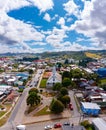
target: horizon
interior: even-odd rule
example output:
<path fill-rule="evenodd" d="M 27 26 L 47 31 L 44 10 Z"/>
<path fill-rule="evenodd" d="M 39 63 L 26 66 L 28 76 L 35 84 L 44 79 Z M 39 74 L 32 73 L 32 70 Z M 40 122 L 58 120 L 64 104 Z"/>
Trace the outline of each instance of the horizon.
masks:
<path fill-rule="evenodd" d="M 5 0 L 0 3 L 0 54 L 11 53 L 38 53 L 51 52 L 74 51 L 106 50 L 106 21 L 104 15 L 105 17 L 106 7 L 106 1 L 102 0 L 99 3 L 99 0 L 58 0 L 58 2 L 55 0 L 36 0 L 38 1 L 32 0 L 25 0 L 17 1 L 13 0 L 9 1 L 10 0 Z"/>

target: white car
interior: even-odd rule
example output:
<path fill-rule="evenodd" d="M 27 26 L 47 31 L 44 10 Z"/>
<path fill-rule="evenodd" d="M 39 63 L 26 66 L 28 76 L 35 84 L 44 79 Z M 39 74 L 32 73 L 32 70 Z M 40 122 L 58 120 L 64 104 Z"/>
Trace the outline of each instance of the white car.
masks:
<path fill-rule="evenodd" d="M 43 128 L 46 130 L 48 130 L 53 128 L 53 126 L 52 125 L 48 125 Z"/>
<path fill-rule="evenodd" d="M 24 125 L 17 125 L 16 128 L 16 130 L 26 130 L 26 126 Z"/>

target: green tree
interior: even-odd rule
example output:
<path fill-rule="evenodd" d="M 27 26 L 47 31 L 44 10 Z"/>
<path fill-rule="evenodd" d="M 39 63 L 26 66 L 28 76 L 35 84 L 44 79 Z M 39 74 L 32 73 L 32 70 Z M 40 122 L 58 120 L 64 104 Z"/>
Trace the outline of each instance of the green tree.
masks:
<path fill-rule="evenodd" d="M 53 90 L 56 91 L 60 91 L 60 90 L 62 86 L 62 84 L 61 83 L 57 83 L 53 86 Z"/>
<path fill-rule="evenodd" d="M 67 88 L 63 87 L 60 89 L 60 94 L 64 95 L 63 96 L 68 94 L 68 92 Z"/>
<path fill-rule="evenodd" d="M 70 72 L 68 71 L 64 71 L 62 75 L 62 79 L 66 78 L 70 78 Z"/>
<path fill-rule="evenodd" d="M 29 69 L 29 74 L 33 74 L 35 72 L 31 69 Z"/>
<path fill-rule="evenodd" d="M 51 112 L 56 113 L 54 114 L 58 114 L 62 112 L 63 112 L 64 108 L 64 106 L 61 101 L 54 99 L 53 100 L 51 103 L 50 108 Z"/>
<path fill-rule="evenodd" d="M 31 92 L 28 96 L 26 101 L 27 103 L 27 105 L 33 106 L 34 105 L 38 105 L 39 104 L 41 100 L 40 96 L 36 93 L 35 92 Z"/>
<path fill-rule="evenodd" d="M 67 58 L 64 63 L 65 64 L 69 64 L 69 60 Z"/>
<path fill-rule="evenodd" d="M 62 85 L 65 87 L 69 87 L 71 85 L 71 81 L 70 78 L 64 78 L 62 82 Z"/>
<path fill-rule="evenodd" d="M 29 90 L 29 94 L 33 92 L 38 93 L 39 92 L 37 88 L 32 88 Z"/>
<path fill-rule="evenodd" d="M 27 82 L 27 80 L 25 78 L 23 81 L 23 86 L 25 86 Z"/>
<path fill-rule="evenodd" d="M 70 97 L 68 95 L 64 95 L 66 96 L 63 96 L 61 100 L 65 107 L 67 107 L 67 104 L 71 103 L 70 102 Z"/>
<path fill-rule="evenodd" d="M 82 78 L 82 71 L 79 69 L 74 69 L 76 70 L 71 70 L 70 72 L 73 78 L 78 78 L 76 79 Z"/>

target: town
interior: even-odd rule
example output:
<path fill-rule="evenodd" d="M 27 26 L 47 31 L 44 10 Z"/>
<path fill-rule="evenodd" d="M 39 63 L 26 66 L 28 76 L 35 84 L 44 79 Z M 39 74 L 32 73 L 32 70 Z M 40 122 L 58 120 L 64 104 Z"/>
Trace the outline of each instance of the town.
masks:
<path fill-rule="evenodd" d="M 106 59 L 104 54 L 88 52 L 76 52 L 75 54 L 67 52 L 69 53 L 56 54 L 52 53 L 38 56 L 29 54 L 24 55 L 0 56 L 0 126 L 0 130 L 45 130 L 80 130 L 106 130 Z"/>

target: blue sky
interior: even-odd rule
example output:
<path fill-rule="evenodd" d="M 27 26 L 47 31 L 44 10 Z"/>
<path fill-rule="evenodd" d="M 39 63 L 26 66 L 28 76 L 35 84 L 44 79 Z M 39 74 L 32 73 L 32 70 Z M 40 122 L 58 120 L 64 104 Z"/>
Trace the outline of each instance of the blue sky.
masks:
<path fill-rule="evenodd" d="M 106 48 L 106 20 L 104 16 L 105 16 L 106 8 L 106 1 L 102 0 L 99 3 L 99 0 L 57 0 L 43 0 L 8 0 L 3 0 L 0 4 L 0 44 L 1 48 L 0 53 L 11 52 L 21 53 L 22 52 L 37 53 L 41 53 L 47 51 L 69 51 L 92 50 L 101 50 Z"/>

